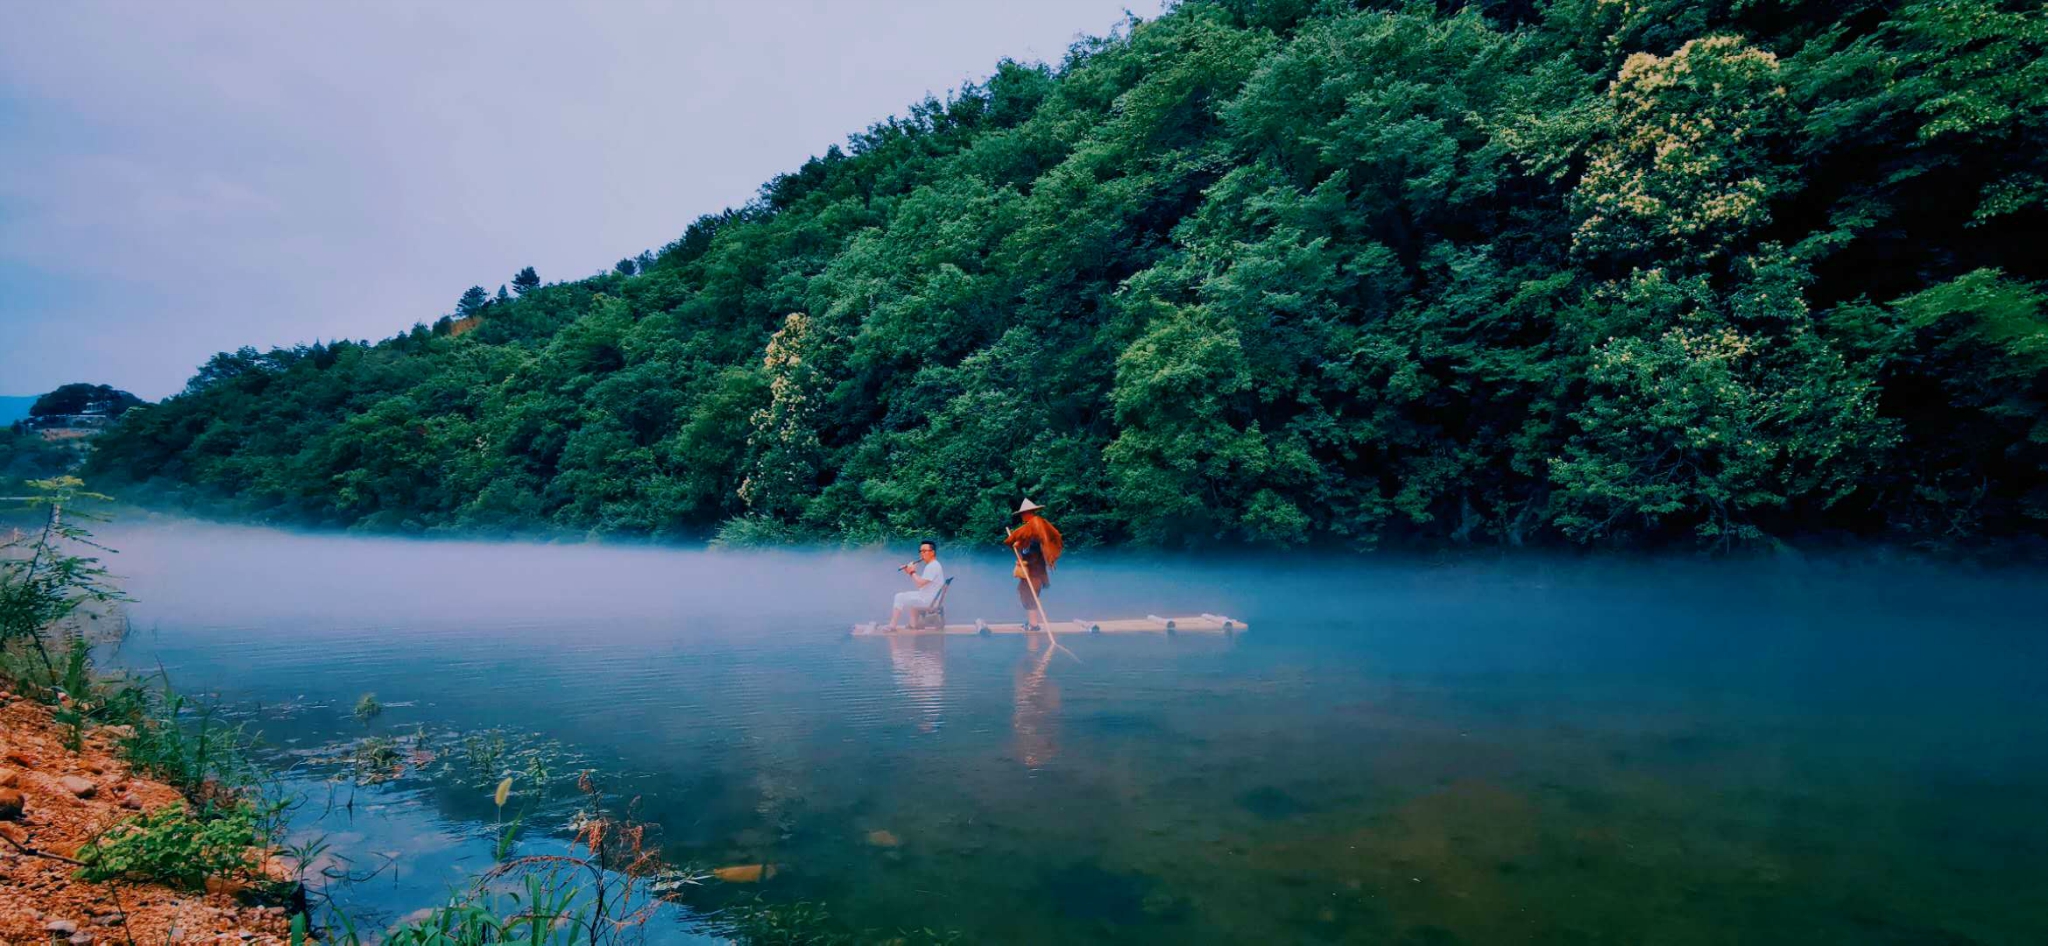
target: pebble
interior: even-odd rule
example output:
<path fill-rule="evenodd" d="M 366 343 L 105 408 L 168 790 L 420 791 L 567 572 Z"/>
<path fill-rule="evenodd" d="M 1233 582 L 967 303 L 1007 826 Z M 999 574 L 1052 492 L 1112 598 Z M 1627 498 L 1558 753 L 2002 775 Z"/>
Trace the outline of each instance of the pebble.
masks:
<path fill-rule="evenodd" d="M 94 941 L 91 934 L 84 932 L 79 932 L 71 935 L 67 941 L 72 946 L 89 946 Z"/>
<path fill-rule="evenodd" d="M 80 798 L 91 798 L 97 791 L 97 786 L 89 780 L 75 775 L 67 775 L 58 779 L 59 784 L 65 789 Z"/>
<path fill-rule="evenodd" d="M 20 792 L 12 788 L 0 788 L 0 820 L 17 820 L 23 815 L 25 800 Z"/>
<path fill-rule="evenodd" d="M 110 913 L 93 918 L 93 923 L 98 926 L 109 927 L 119 925 L 125 922 L 125 917 L 118 913 Z"/>
<path fill-rule="evenodd" d="M 19 775 L 14 769 L 0 769 L 0 788 L 14 788 L 18 786 L 19 780 Z"/>
<path fill-rule="evenodd" d="M 78 928 L 76 922 L 65 920 L 50 920 L 45 925 L 45 930 L 53 934 L 71 935 L 77 932 Z"/>
<path fill-rule="evenodd" d="M 121 808 L 140 811 L 144 806 L 140 799 L 131 794 L 122 796 L 118 801 Z"/>

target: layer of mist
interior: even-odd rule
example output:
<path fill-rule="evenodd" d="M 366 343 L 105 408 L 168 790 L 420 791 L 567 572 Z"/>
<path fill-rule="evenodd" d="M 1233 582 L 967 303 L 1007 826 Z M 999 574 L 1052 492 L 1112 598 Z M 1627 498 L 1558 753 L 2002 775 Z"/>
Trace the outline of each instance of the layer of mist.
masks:
<path fill-rule="evenodd" d="M 784 865 L 768 897 L 818 900 L 862 926 L 953 928 L 975 941 L 1240 942 L 1298 926 L 1328 940 L 1390 938 L 1421 923 L 1475 942 L 1593 928 L 1623 940 L 1734 934 L 1746 942 L 1844 941 L 1872 929 L 2001 931 L 2014 943 L 2048 930 L 2014 905 L 2048 879 L 2048 831 L 2035 812 L 2048 783 L 2048 586 L 2030 571 L 1953 569 L 1866 558 L 1723 561 L 1513 557 L 1440 564 L 1357 555 L 1153 556 L 1070 548 L 1044 601 L 1054 620 L 1223 612 L 1250 625 L 1240 636 L 1066 635 L 1058 652 L 1026 637 L 849 639 L 850 624 L 883 618 L 914 549 L 738 551 L 347 538 L 173 522 L 108 528 L 112 565 L 135 597 L 133 633 L 110 660 L 167 672 L 180 688 L 242 710 L 268 741 L 314 768 L 373 736 L 431 749 L 431 769 L 365 790 L 401 821 L 316 826 L 413 854 L 363 897 L 397 914 L 434 900 L 451 871 L 487 865 L 488 788 L 511 757 L 548 758 L 556 782 L 590 767 L 640 799 L 676 863 Z M 945 548 L 953 622 L 1018 620 L 1012 564 L 996 548 Z M 373 691 L 387 709 L 364 724 L 348 708 Z M 725 892 L 705 889 L 690 904 L 714 909 Z M 1653 895 L 1670 884 L 1697 892 L 1675 901 Z"/>

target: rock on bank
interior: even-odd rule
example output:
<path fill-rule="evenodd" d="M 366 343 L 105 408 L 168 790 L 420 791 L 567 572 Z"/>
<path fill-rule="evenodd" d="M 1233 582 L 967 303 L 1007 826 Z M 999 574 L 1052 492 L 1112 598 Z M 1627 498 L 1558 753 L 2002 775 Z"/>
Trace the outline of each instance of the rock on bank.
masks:
<path fill-rule="evenodd" d="M 81 752 L 71 752 L 49 709 L 0 688 L 0 831 L 16 844 L 0 842 L 0 943 L 8 944 L 287 943 L 288 925 L 281 911 L 245 905 L 222 893 L 197 895 L 150 883 L 88 883 L 77 878 L 77 867 L 65 861 L 22 853 L 15 844 L 67 858 L 122 818 L 163 806 L 185 804 L 179 792 L 164 783 L 134 777 L 116 754 L 113 735 L 105 730 L 88 731 Z"/>

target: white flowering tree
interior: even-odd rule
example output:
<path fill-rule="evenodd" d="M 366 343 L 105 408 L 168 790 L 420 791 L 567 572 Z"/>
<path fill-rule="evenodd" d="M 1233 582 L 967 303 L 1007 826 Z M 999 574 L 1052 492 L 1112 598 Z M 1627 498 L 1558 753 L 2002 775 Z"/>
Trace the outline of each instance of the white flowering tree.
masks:
<path fill-rule="evenodd" d="M 807 499 L 816 493 L 824 453 L 814 424 L 821 394 L 816 354 L 822 338 L 807 314 L 793 311 L 769 340 L 764 360 L 764 372 L 769 377 L 770 402 L 750 417 L 752 432 L 748 441 L 752 463 L 738 490 L 751 515 L 787 522 L 799 516 Z"/>

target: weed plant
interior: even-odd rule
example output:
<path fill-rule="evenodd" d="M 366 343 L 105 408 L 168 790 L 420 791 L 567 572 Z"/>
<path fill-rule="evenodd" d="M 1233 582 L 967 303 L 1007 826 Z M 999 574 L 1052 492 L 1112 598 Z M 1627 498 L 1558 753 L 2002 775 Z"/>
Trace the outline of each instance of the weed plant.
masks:
<path fill-rule="evenodd" d="M 261 769 L 250 759 L 254 741 L 244 725 L 224 722 L 216 706 L 197 704 L 173 689 L 166 674 L 159 673 L 157 686 L 148 689 L 134 688 L 132 700 L 138 708 L 133 718 L 132 733 L 123 740 L 122 753 L 136 773 L 167 783 L 199 802 L 244 794 L 262 780 Z"/>
<path fill-rule="evenodd" d="M 203 890 L 207 880 L 217 878 L 246 878 L 254 874 L 253 848 L 263 840 L 257 809 L 245 801 L 194 813 L 174 804 L 122 821 L 80 850 L 81 877 L 97 883 L 115 879 L 164 884 L 188 890 Z"/>
<path fill-rule="evenodd" d="M 560 872 L 525 876 L 518 890 L 503 893 L 477 892 L 455 897 L 420 921 L 394 929 L 382 942 L 388 946 L 483 946 L 487 944 L 543 944 L 547 946 L 584 946 L 596 942 L 592 937 L 594 912 L 588 904 L 580 905 L 577 886 L 565 880 Z"/>
<path fill-rule="evenodd" d="M 81 523 L 102 518 L 76 507 L 78 501 L 108 498 L 82 489 L 83 483 L 73 476 L 27 482 L 30 494 L 23 502 L 41 514 L 41 527 L 0 542 L 0 673 L 11 679 L 30 696 L 54 703 L 83 691 L 82 683 L 52 658 L 46 639 L 88 605 L 126 600 L 93 551 L 107 551 Z M 78 687 L 77 692 L 65 691 L 66 682 Z"/>

